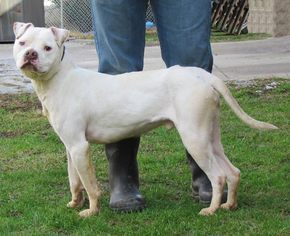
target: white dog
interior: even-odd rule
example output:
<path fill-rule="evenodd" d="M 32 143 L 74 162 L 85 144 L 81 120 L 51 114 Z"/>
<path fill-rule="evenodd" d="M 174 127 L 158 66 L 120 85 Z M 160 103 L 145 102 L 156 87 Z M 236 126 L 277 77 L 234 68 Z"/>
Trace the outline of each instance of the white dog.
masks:
<path fill-rule="evenodd" d="M 201 210 L 200 215 L 211 215 L 220 207 L 226 209 L 233 209 L 237 207 L 237 189 L 240 178 L 240 171 L 234 167 L 225 155 L 220 138 L 219 115 L 219 93 L 223 96 L 225 100 L 238 117 L 249 126 L 259 129 L 278 129 L 273 125 L 258 121 L 247 115 L 240 107 L 223 82 L 213 75 L 199 68 L 174 66 L 170 68 L 152 71 L 127 73 L 113 76 L 79 68 L 68 62 L 64 57 L 64 48 L 63 44 L 69 34 L 67 30 L 55 28 L 41 28 L 35 27 L 30 23 L 14 23 L 14 31 L 16 38 L 13 51 L 17 66 L 31 80 L 38 97 L 42 105 L 44 114 L 66 147 L 68 159 L 68 170 L 72 200 L 68 203 L 68 207 L 81 207 L 84 201 L 83 188 L 87 192 L 90 204 L 89 208 L 80 212 L 80 216 L 87 217 L 97 213 L 100 191 L 97 185 L 94 169 L 89 154 L 89 143 L 111 143 L 123 139 L 140 135 L 161 125 L 174 126 L 177 130 L 185 147 L 208 177 L 212 184 L 213 194 L 210 206 Z M 227 203 L 221 204 L 221 199 L 225 182 L 228 187 Z"/>

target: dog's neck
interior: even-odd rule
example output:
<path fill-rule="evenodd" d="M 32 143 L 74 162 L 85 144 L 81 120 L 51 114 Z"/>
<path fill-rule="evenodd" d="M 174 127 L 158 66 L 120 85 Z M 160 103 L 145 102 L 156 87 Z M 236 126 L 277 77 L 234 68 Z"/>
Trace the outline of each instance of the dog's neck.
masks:
<path fill-rule="evenodd" d="M 31 79 L 34 89 L 41 102 L 42 102 L 48 97 L 49 97 L 50 92 L 55 93 L 60 89 L 61 89 L 61 85 L 67 78 L 67 72 L 71 70 L 69 69 L 75 66 L 69 61 L 69 60 L 64 57 L 60 64 L 56 64 L 50 72 L 45 75 L 44 75 L 38 79 Z"/>
<path fill-rule="evenodd" d="M 38 78 L 34 79 L 31 79 L 32 83 L 32 84 L 37 95 L 42 104 L 43 110 L 49 110 L 50 106 L 49 105 L 51 101 L 55 99 L 55 94 L 60 93 L 63 88 L 62 84 L 70 77 L 66 75 L 75 66 L 65 54 L 65 49 L 64 44 L 57 60 L 52 67 L 52 68 L 48 73 L 44 74 L 40 74 Z"/>

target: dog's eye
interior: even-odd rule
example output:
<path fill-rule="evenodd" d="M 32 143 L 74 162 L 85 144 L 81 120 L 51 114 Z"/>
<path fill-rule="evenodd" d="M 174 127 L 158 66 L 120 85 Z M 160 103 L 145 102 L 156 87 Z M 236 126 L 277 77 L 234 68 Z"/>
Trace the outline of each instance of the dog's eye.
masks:
<path fill-rule="evenodd" d="M 46 51 L 50 51 L 52 48 L 49 46 L 45 46 L 44 49 Z"/>
<path fill-rule="evenodd" d="M 19 43 L 20 46 L 24 46 L 25 44 L 26 43 L 22 41 L 20 42 Z"/>

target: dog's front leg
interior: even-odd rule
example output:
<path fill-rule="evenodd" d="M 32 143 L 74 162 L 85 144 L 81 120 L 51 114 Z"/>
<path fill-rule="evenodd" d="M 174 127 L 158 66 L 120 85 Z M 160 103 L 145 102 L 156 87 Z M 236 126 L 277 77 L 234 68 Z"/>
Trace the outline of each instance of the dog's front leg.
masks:
<path fill-rule="evenodd" d="M 73 208 L 82 208 L 85 200 L 83 193 L 84 188 L 82 184 L 81 180 L 77 171 L 73 164 L 69 151 L 67 149 L 67 153 L 68 171 L 69 180 L 71 195 L 72 195 L 72 199 L 67 205 L 68 207 Z"/>
<path fill-rule="evenodd" d="M 100 194 L 99 188 L 98 188 L 93 164 L 89 156 L 89 146 L 88 142 L 85 141 L 73 146 L 69 151 L 71 158 L 73 164 L 78 173 L 82 183 L 88 195 L 90 207 L 87 209 L 80 212 L 79 215 L 82 217 L 88 217 L 97 213 L 98 211 L 98 198 Z"/>

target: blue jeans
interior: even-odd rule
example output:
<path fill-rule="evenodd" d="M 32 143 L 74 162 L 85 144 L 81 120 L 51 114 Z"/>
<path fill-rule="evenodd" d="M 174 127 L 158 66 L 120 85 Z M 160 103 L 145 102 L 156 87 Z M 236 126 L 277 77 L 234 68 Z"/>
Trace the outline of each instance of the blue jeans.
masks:
<path fill-rule="evenodd" d="M 143 68 L 143 62 L 145 42 L 145 19 L 148 0 L 92 0 L 92 10 L 95 33 L 95 40 L 99 61 L 99 71 L 103 73 L 116 74 L 133 71 L 141 71 Z M 156 20 L 161 49 L 162 57 L 167 67 L 175 65 L 190 66 L 195 66 L 203 68 L 211 73 L 213 61 L 210 43 L 211 15 L 211 0 L 151 0 L 152 9 Z"/>

